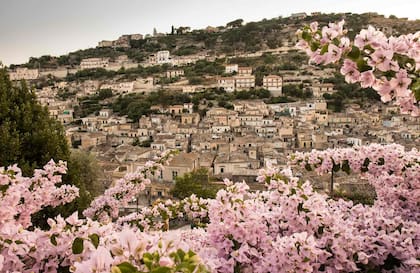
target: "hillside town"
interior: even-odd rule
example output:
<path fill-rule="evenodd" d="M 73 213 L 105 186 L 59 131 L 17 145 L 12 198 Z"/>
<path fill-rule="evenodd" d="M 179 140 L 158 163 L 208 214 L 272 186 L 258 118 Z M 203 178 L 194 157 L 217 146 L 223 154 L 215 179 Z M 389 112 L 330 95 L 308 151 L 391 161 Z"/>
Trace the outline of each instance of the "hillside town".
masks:
<path fill-rule="evenodd" d="M 78 66 L 46 69 L 19 67 L 9 72 L 10 79 L 16 81 L 25 80 L 32 86 L 39 102 L 48 108 L 49 113 L 65 126 L 67 139 L 73 148 L 88 151 L 94 154 L 104 171 L 107 184 L 142 166 L 162 151 L 173 150 L 179 151 L 163 170 L 155 174 L 152 186 L 147 192 L 150 198 L 166 197 L 176 178 L 199 168 L 205 168 L 211 176 L 219 179 L 228 178 L 238 181 L 254 182 L 260 169 L 269 166 L 284 167 L 289 156 L 297 151 L 366 145 L 372 143 L 398 143 L 409 149 L 420 146 L 420 118 L 399 114 L 398 106 L 372 101 L 362 105 L 355 103 L 346 104 L 343 111 L 332 111 L 325 99 L 337 92 L 334 84 L 324 80 L 335 77 L 335 68 L 320 68 L 303 62 L 297 67 L 256 76 L 257 65 L 245 66 L 235 61 L 257 60 L 270 57 L 279 59 L 292 53 L 300 55 L 294 47 L 295 40 L 288 35 L 282 46 L 255 51 L 227 54 L 203 50 L 195 54 L 178 56 L 167 50 L 156 51 L 140 62 L 121 54 L 114 58 L 102 57 L 83 58 Z M 144 96 L 158 92 L 182 95 L 187 98 L 192 98 L 198 94 L 237 94 L 252 91 L 257 94 L 265 92 L 265 97 L 249 99 L 235 99 L 226 103 L 206 98 L 183 103 L 169 103 L 152 105 L 149 112 L 134 119 L 114 111 L 112 106 L 118 98 L 139 94 Z M 186 76 L 186 69 L 200 63 L 218 63 L 224 70 L 219 73 L 204 73 L 197 84 Z M 129 48 L 131 41 L 140 41 L 147 38 L 140 34 L 122 35 L 116 41 L 100 41 L 97 48 Z M 274 98 L 283 98 L 284 88 L 291 85 L 299 86 L 311 94 L 307 98 L 284 102 L 276 102 Z M 108 95 L 101 100 L 98 108 L 85 115 L 75 114 L 88 100 L 103 93 Z M 71 76 L 94 70 L 117 72 L 114 76 L 103 78 L 78 78 L 70 81 Z M 131 69 L 160 67 L 146 76 L 126 77 Z M 307 14 L 293 14 L 293 18 L 304 18 Z M 221 31 L 210 27 L 205 31 Z M 191 30 L 183 28 L 181 34 Z M 48 84 L 37 84 L 47 80 Z M 154 33 L 159 37 L 165 34 Z"/>

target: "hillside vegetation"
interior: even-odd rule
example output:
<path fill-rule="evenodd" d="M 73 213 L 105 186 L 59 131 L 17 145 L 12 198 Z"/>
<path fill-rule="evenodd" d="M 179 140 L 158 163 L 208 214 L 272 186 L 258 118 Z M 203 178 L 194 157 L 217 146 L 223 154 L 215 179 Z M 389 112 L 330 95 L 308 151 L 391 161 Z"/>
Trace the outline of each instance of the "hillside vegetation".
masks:
<path fill-rule="evenodd" d="M 268 49 L 275 48 L 295 42 L 295 33 L 297 29 L 313 21 L 317 21 L 322 25 L 345 18 L 349 34 L 352 39 L 361 29 L 371 25 L 384 30 L 389 34 L 396 35 L 414 32 L 420 29 L 420 20 L 410 21 L 404 18 L 398 18 L 392 15 L 388 18 L 374 13 L 357 14 L 345 13 L 339 14 L 321 14 L 300 19 L 286 18 L 281 17 L 243 24 L 241 19 L 230 22 L 225 26 L 209 29 L 194 30 L 190 32 L 169 34 L 158 37 L 150 37 L 140 40 L 131 41 L 131 48 L 92 48 L 79 50 L 68 54 L 57 57 L 49 56 L 31 57 L 28 63 L 22 65 L 31 68 L 56 68 L 60 66 L 73 67 L 79 65 L 82 59 L 93 57 L 108 57 L 112 60 L 121 55 L 125 54 L 131 59 L 138 62 L 144 61 L 149 54 L 162 50 L 168 50 L 173 55 L 189 55 L 203 52 L 216 55 L 221 54 L 231 55 Z"/>

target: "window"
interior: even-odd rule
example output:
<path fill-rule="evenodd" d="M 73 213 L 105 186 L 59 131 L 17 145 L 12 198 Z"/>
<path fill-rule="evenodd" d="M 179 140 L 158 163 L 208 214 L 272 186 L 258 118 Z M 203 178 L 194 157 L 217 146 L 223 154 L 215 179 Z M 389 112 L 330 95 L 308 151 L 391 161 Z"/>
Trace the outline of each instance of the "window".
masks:
<path fill-rule="evenodd" d="M 163 195 L 162 191 L 157 191 L 157 195 L 158 197 L 162 197 Z"/>
<path fill-rule="evenodd" d="M 178 172 L 176 171 L 172 171 L 172 176 L 173 180 L 178 176 Z"/>
<path fill-rule="evenodd" d="M 220 173 L 224 173 L 224 167 L 221 167 L 220 169 Z"/>

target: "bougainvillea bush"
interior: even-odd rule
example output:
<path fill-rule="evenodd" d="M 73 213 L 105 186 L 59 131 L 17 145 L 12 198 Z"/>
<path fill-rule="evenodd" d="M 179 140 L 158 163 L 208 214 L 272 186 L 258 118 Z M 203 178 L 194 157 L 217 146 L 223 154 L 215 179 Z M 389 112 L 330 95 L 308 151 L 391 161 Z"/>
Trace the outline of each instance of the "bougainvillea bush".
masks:
<path fill-rule="evenodd" d="M 193 196 L 177 201 L 161 201 L 150 207 L 140 208 L 138 212 L 120 217 L 119 211 L 151 183 L 150 178 L 171 156 L 170 152 L 146 164 L 142 169 L 119 180 L 101 196 L 95 199 L 81 217 L 76 213 L 65 219 L 59 216 L 48 220 L 49 229 L 44 230 L 31 226 L 31 215 L 46 206 L 56 206 L 73 200 L 78 194 L 78 188 L 61 184 L 61 175 L 67 170 L 64 162 L 50 162 L 41 170 L 35 170 L 33 177 L 24 177 L 17 165 L 0 169 L 0 272 L 65 272 L 88 273 L 111 272 L 115 273 L 146 272 L 164 273 L 175 272 L 329 272 L 420 272 L 420 152 L 416 150 L 406 151 L 400 144 L 383 145 L 373 144 L 368 146 L 297 153 L 290 157 L 289 167 L 282 170 L 271 167 L 261 170 L 257 180 L 267 186 L 265 191 L 251 192 L 246 183 L 236 183 L 226 180 L 224 189 L 219 191 L 215 199 L 203 199 Z M 344 35 L 343 22 L 319 30 L 315 24 L 302 30 L 300 46 L 307 49 L 312 61 L 319 63 L 337 62 L 344 58 L 342 72 L 349 82 L 359 82 L 364 86 L 373 86 L 381 95 L 383 101 L 395 100 L 405 112 L 418 115 L 419 34 L 387 38 L 372 28 L 362 31 L 352 44 Z M 370 206 L 330 198 L 325 194 L 314 191 L 310 183 L 293 176 L 292 167 L 303 168 L 321 175 L 330 172 L 340 170 L 357 175 L 376 190 L 376 201 Z M 173 219 L 192 224 L 182 229 L 171 229 Z"/>
<path fill-rule="evenodd" d="M 418 272 L 420 264 L 420 154 L 417 150 L 405 151 L 402 146 L 373 144 L 365 147 L 297 153 L 290 158 L 291 165 L 313 170 L 320 175 L 335 167 L 358 175 L 376 189 L 377 197 L 373 206 L 355 205 L 350 201 L 329 199 L 327 195 L 314 191 L 310 183 L 293 176 L 290 168 L 282 170 L 271 168 L 261 170 L 258 181 L 268 186 L 266 191 L 251 192 L 245 183 L 235 183 L 225 180 L 226 188 L 219 191 L 215 200 L 205 200 L 193 196 L 184 200 L 159 202 L 152 207 L 142 209 L 137 213 L 119 218 L 114 208 L 125 206 L 134 192 L 142 190 L 150 181 L 147 177 L 156 169 L 162 167 L 160 163 L 150 162 L 136 174 L 130 174 L 120 180 L 102 196 L 97 198 L 85 213 L 88 217 L 80 219 L 76 213 L 66 219 L 59 217 L 49 220 L 50 230 L 41 230 L 31 227 L 30 215 L 45 206 L 71 201 L 77 194 L 77 189 L 67 186 L 59 186 L 61 173 L 65 172 L 65 164 L 51 162 L 30 178 L 22 177 L 18 168 L 14 166 L 0 170 L 1 199 L 0 246 L 0 268 L 2 272 L 205 272 L 383 272 Z M 193 223 L 200 223 L 200 227 L 170 230 L 169 219 L 188 219 Z"/>
<path fill-rule="evenodd" d="M 400 107 L 402 113 L 409 113 L 414 116 L 420 116 L 419 104 L 420 98 L 420 31 L 413 34 L 403 35 L 396 37 L 388 37 L 383 33 L 371 26 L 363 30 L 355 37 L 354 42 L 345 36 L 347 31 L 343 28 L 345 21 L 337 23 L 332 23 L 319 29 L 316 21 L 297 32 L 301 39 L 297 46 L 306 51 L 310 58 L 310 63 L 321 64 L 339 63 L 341 67 L 340 72 L 345 76 L 345 80 L 349 83 L 360 83 L 363 88 L 371 87 L 378 92 L 383 102 L 395 101 Z"/>

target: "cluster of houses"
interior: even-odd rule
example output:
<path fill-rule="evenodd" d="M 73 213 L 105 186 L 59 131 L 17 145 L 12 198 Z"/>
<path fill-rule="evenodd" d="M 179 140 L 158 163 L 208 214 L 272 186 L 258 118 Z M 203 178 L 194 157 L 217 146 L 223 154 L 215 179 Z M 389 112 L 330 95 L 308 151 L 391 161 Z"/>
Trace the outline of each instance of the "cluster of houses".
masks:
<path fill-rule="evenodd" d="M 229 77 L 219 77 L 217 80 L 217 84 L 219 88 L 223 88 L 225 91 L 230 92 L 244 90 L 248 90 L 256 87 L 255 81 L 255 77 L 252 73 L 252 67 L 241 67 L 236 64 L 230 64 L 225 66 L 225 73 L 234 75 Z M 273 96 L 279 96 L 282 94 L 283 78 L 277 75 L 268 75 L 263 77 L 263 84 L 262 88 L 270 91 Z"/>
<path fill-rule="evenodd" d="M 54 76 L 55 78 L 62 79 L 69 75 L 77 73 L 79 71 L 90 69 L 104 69 L 110 71 L 117 71 L 123 68 L 125 69 L 136 68 L 140 66 L 145 67 L 157 65 L 168 64 L 175 66 L 182 66 L 195 63 L 200 60 L 209 60 L 214 61 L 215 57 L 203 53 L 183 56 L 171 56 L 169 51 L 163 50 L 165 51 L 159 51 L 148 56 L 148 57 L 144 62 L 138 63 L 128 58 L 128 56 L 123 54 L 113 59 L 106 57 L 98 57 L 82 59 L 78 67 L 59 67 L 55 69 L 44 69 L 20 67 L 9 71 L 9 76 L 11 80 L 34 80 L 49 76 Z"/>
<path fill-rule="evenodd" d="M 239 100 L 233 102 L 233 110 L 217 107 L 210 108 L 203 117 L 194 112 L 192 103 L 180 105 L 160 106 L 154 107 L 158 112 L 135 121 L 114 115 L 110 109 L 102 109 L 97 116 L 90 116 L 82 119 L 82 124 L 67 127 L 68 141 L 75 147 L 95 153 L 106 171 L 110 180 L 116 179 L 128 172 L 134 171 L 162 151 L 171 150 L 180 150 L 163 170 L 156 174 L 153 186 L 157 189 L 153 196 L 158 197 L 167 196 L 175 178 L 198 168 L 206 168 L 211 176 L 229 179 L 252 182 L 258 174 L 258 170 L 268 165 L 285 166 L 288 156 L 297 151 L 366 145 L 372 143 L 399 143 L 408 148 L 418 147 L 420 134 L 420 118 L 397 115 L 398 108 L 393 106 L 372 106 L 369 110 L 362 109 L 357 105 L 353 105 L 347 109 L 345 113 L 331 113 L 327 110 L 325 101 L 317 100 L 306 102 L 267 104 L 260 100 Z M 133 146 L 134 142 L 141 145 Z"/>
<path fill-rule="evenodd" d="M 291 72 L 283 75 L 268 75 L 263 78 L 263 87 L 276 95 L 281 94 L 283 82 L 301 83 L 310 80 L 307 84 L 314 94 L 314 101 L 289 103 L 267 104 L 260 100 L 241 100 L 232 102 L 233 110 L 213 106 L 202 116 L 195 112 L 192 103 L 186 103 L 182 105 L 153 106 L 153 115 L 143 117 L 136 121 L 114 114 L 111 109 L 102 109 L 95 115 L 90 115 L 75 122 L 74 109 L 79 103 L 78 98 L 95 94 L 102 89 L 111 89 L 114 95 L 138 92 L 151 92 L 163 87 L 157 84 L 154 77 L 142 78 L 126 82 L 111 80 L 106 81 L 88 80 L 80 82 L 57 82 L 52 86 L 44 87 L 37 91 L 38 100 L 49 109 L 50 115 L 56 118 L 66 126 L 68 139 L 72 146 L 81 149 L 95 151 L 99 158 L 103 155 L 117 155 L 120 149 L 130 150 L 130 160 L 103 160 L 103 166 L 111 165 L 110 178 L 117 178 L 125 170 L 134 170 L 139 163 L 131 155 L 137 151 L 142 151 L 151 158 L 160 151 L 176 149 L 183 152 L 179 155 L 198 158 L 187 165 L 188 160 L 179 160 L 186 166 L 178 168 L 173 164 L 173 172 L 179 175 L 198 167 L 206 167 L 211 175 L 223 177 L 255 177 L 259 168 L 263 167 L 267 164 L 284 164 L 290 154 L 297 150 L 305 150 L 368 144 L 373 142 L 386 143 L 397 142 L 409 147 L 418 145 L 420 123 L 418 118 L 398 115 L 398 108 L 391 106 L 374 106 L 368 109 L 361 109 L 356 104 L 349 107 L 345 113 L 333 113 L 327 110 L 326 102 L 322 100 L 322 94 L 334 92 L 333 85 L 313 80 L 323 76 L 328 72 L 320 73 L 313 69 L 311 76 Z M 235 64 L 227 64 L 225 70 L 231 77 L 215 77 L 215 83 L 209 87 L 222 87 L 228 92 L 236 90 L 248 90 L 256 86 L 252 67 L 241 67 Z M 196 87 L 188 85 L 168 84 L 168 90 L 180 91 L 189 93 L 201 91 Z M 185 76 L 182 68 L 171 68 L 160 76 L 171 78 Z M 61 89 L 76 93 L 75 97 L 60 99 L 56 95 Z M 28 79 L 36 78 L 26 68 L 19 72 Z M 173 182 L 173 175 L 162 174 L 161 182 Z M 84 65 L 107 65 L 99 61 L 85 60 Z M 132 146 L 133 142 L 139 144 L 144 147 Z M 230 86 L 225 82 L 234 79 Z M 242 82 L 243 79 L 249 79 L 249 83 Z M 145 156 L 137 155 L 143 160 Z"/>

